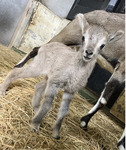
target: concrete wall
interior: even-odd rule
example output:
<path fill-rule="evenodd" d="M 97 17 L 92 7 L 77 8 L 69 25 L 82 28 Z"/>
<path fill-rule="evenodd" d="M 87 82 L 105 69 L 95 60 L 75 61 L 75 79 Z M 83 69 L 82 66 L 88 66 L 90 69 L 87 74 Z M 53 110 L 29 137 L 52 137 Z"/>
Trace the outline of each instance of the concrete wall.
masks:
<path fill-rule="evenodd" d="M 0 43 L 6 46 L 8 46 L 15 31 L 21 17 L 29 0 L 0 0 Z"/>
<path fill-rule="evenodd" d="M 62 18 L 66 18 L 66 17 L 68 14 L 75 0 L 38 0 L 40 1 L 52 11 L 58 16 Z"/>

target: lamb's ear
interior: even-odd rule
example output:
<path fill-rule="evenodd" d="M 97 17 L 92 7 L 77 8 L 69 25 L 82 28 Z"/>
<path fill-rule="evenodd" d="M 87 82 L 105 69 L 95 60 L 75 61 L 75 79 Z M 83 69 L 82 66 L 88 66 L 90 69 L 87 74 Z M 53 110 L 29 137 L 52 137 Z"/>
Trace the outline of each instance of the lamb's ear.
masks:
<path fill-rule="evenodd" d="M 78 19 L 78 22 L 82 30 L 82 34 L 83 34 L 85 30 L 89 25 L 84 15 L 84 14 L 79 13 L 79 14 L 76 15 L 76 19 Z"/>
<path fill-rule="evenodd" d="M 124 34 L 125 33 L 121 30 L 117 31 L 116 33 L 112 34 L 109 35 L 109 37 L 108 42 L 111 43 L 115 41 L 118 41 L 121 37 L 122 39 L 122 37 Z"/>

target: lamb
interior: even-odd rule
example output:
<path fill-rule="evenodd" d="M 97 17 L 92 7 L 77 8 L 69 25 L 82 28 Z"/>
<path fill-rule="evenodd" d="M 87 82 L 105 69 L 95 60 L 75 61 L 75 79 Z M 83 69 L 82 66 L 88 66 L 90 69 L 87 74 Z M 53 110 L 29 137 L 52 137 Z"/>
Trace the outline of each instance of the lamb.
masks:
<path fill-rule="evenodd" d="M 80 17 L 80 15 L 77 15 L 74 20 L 67 25 L 59 34 L 52 38 L 49 42 L 60 42 L 65 44 L 69 46 L 76 46 L 74 47 L 80 46 L 81 42 L 82 30 L 82 21 L 84 24 L 85 28 L 85 30 L 88 25 L 88 22 L 93 25 L 98 24 L 96 25 L 102 26 L 108 32 L 113 32 L 113 33 L 118 30 L 125 30 L 125 14 L 109 13 L 102 10 L 95 10 L 97 11 L 90 12 L 84 15 L 86 17 Z M 115 68 L 113 73 L 111 77 L 108 82 L 107 82 L 103 91 L 98 101 L 95 106 L 91 109 L 87 115 L 81 118 L 81 126 L 85 131 L 87 128 L 88 124 L 90 120 L 98 110 L 102 108 L 105 104 L 106 105 L 110 98 L 116 89 L 118 92 L 118 87 L 122 84 L 124 84 L 125 74 L 125 38 L 122 34 L 118 34 L 118 35 L 120 39 L 113 44 L 109 44 L 105 46 L 105 48 L 99 53 L 108 60 L 113 66 Z M 19 64 L 18 67 L 22 67 L 28 60 L 36 55 L 37 55 L 39 47 L 37 47 L 26 57 L 25 61 Z M 125 133 L 121 138 L 118 143 L 118 148 L 122 150 L 123 149 L 119 147 L 123 147 L 124 150 L 125 142 Z M 101 101 L 102 103 L 99 102 Z"/>
<path fill-rule="evenodd" d="M 27 56 L 17 65 L 15 67 L 7 76 L 3 84 L 0 85 L 0 94 L 4 94 L 10 83 L 20 78 L 35 77 L 44 75 L 45 77 L 41 82 L 36 85 L 35 92 L 32 100 L 32 104 L 35 115 L 31 122 L 32 129 L 39 130 L 40 125 L 41 121 L 46 114 L 51 108 L 53 100 L 57 93 L 60 87 L 64 90 L 61 106 L 59 110 L 58 117 L 54 126 L 52 136 L 56 139 L 60 139 L 60 130 L 62 122 L 64 118 L 67 114 L 69 110 L 69 106 L 71 101 L 74 96 L 75 92 L 76 92 L 83 87 L 85 87 L 89 77 L 93 69 L 97 59 L 98 55 L 106 45 L 114 41 L 119 39 L 118 35 L 122 34 L 122 31 L 117 31 L 114 35 L 110 35 L 103 29 L 105 28 L 95 25 L 91 26 L 89 25 L 85 26 L 84 22 L 79 21 L 82 28 L 82 40 L 81 45 L 79 51 L 74 51 L 69 47 L 61 43 L 55 42 L 49 43 L 42 46 L 38 49 L 36 55 L 33 60 L 33 61 L 28 64 L 19 66 L 22 62 L 26 62 Z M 44 93 L 44 101 L 40 106 L 40 100 Z M 84 18 L 84 15 L 80 14 L 78 16 L 80 20 Z"/>
<path fill-rule="evenodd" d="M 119 91 L 120 85 L 123 85 L 125 82 L 125 36 L 121 36 L 119 40 L 112 44 L 107 45 L 100 53 L 100 54 L 108 60 L 114 68 L 114 72 L 109 80 L 106 84 L 104 89 L 98 101 L 94 107 L 89 111 L 87 115 L 83 116 L 81 119 L 81 127 L 85 130 L 87 130 L 87 127 L 90 120 L 96 113 L 97 111 L 107 104 L 107 103 L 110 99 L 114 92 L 115 93 Z M 84 14 L 87 21 L 91 24 L 96 24 L 104 27 L 105 30 L 109 32 L 114 32 L 117 30 L 121 30 L 125 31 L 125 14 L 109 13 L 102 10 L 95 10 L 97 11 L 93 11 L 86 14 Z M 52 38 L 50 42 L 58 41 L 63 43 L 67 45 L 72 45 L 76 46 L 80 45 L 81 41 L 80 40 L 81 32 L 81 28 L 80 26 L 78 17 L 76 17 L 73 21 L 66 26 L 60 33 L 53 38 Z M 124 129 L 122 136 L 118 142 L 117 147 L 121 150 L 125 149 L 125 137 L 126 133 Z M 80 20 L 84 22 L 86 21 L 84 20 Z M 85 26 L 87 25 L 85 22 Z"/>

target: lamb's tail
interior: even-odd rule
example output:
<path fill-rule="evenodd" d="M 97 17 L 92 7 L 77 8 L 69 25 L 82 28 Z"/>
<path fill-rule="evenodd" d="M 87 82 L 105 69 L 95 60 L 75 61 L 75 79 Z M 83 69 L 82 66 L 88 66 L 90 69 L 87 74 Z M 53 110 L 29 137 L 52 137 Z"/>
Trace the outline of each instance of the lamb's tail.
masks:
<path fill-rule="evenodd" d="M 13 67 L 15 68 L 19 68 L 23 67 L 26 62 L 30 59 L 34 57 L 38 54 L 38 51 L 40 47 L 36 47 L 27 55 L 15 66 Z"/>

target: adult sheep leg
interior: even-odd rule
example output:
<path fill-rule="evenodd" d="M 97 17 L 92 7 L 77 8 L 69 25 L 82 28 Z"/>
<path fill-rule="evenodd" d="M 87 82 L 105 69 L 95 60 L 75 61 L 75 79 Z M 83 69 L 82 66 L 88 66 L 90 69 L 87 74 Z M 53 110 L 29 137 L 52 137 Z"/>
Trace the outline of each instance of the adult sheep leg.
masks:
<path fill-rule="evenodd" d="M 118 142 L 117 147 L 118 145 L 119 150 L 125 150 L 125 140 L 126 130 L 124 128 L 124 131 L 119 141 Z"/>
<path fill-rule="evenodd" d="M 117 88 L 118 90 L 118 88 L 120 84 L 120 82 L 118 80 L 114 79 L 113 80 L 113 75 L 107 83 L 104 90 L 103 91 L 98 101 L 93 108 L 89 111 L 87 115 L 81 118 L 81 127 L 86 130 L 87 130 L 87 127 L 88 123 L 94 114 L 100 109 L 107 104 L 108 101 L 110 97 Z"/>
<path fill-rule="evenodd" d="M 101 96 L 93 108 L 89 111 L 87 115 L 82 117 L 81 120 L 81 125 L 80 123 L 81 128 L 84 128 L 82 129 L 87 130 L 88 123 L 95 113 L 105 105 L 107 103 L 102 104 L 104 103 L 100 103 L 105 100 L 102 96 Z"/>
<path fill-rule="evenodd" d="M 36 84 L 35 89 L 35 90 L 32 100 L 32 106 L 35 114 L 36 114 L 38 110 L 40 105 L 40 101 L 45 91 L 47 83 L 48 78 L 46 76 L 41 82 Z"/>
<path fill-rule="evenodd" d="M 59 110 L 58 117 L 56 122 L 54 126 L 52 136 L 56 139 L 60 139 L 60 130 L 62 122 L 64 118 L 67 114 L 69 110 L 69 105 L 73 97 L 73 94 L 67 93 L 66 92 L 63 94 L 63 98 L 60 109 Z"/>
<path fill-rule="evenodd" d="M 37 112 L 31 121 L 31 124 L 33 131 L 34 129 L 39 130 L 40 125 L 41 121 L 48 111 L 51 109 L 53 100 L 56 95 L 58 91 L 59 87 L 57 84 L 49 83 L 48 82 L 45 90 L 45 95 L 43 103 L 42 103 Z"/>
<path fill-rule="evenodd" d="M 121 86 L 124 82 L 125 76 L 125 61 L 122 61 L 122 63 L 118 63 L 116 66 L 112 75 L 108 82 L 107 82 L 103 91 L 100 98 L 99 99 L 95 106 L 89 111 L 87 115 L 81 118 L 81 126 L 83 129 L 87 129 L 87 127 L 88 123 L 94 114 L 105 105 L 106 105 L 113 93 L 116 91 L 117 94 L 120 89 L 120 84 Z"/>

